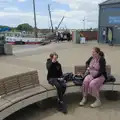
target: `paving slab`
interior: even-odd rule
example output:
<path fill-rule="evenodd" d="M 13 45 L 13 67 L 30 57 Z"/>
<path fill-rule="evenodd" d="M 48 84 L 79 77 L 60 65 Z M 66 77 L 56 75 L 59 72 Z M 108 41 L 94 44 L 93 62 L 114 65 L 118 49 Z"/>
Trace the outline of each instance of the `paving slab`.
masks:
<path fill-rule="evenodd" d="M 16 103 L 23 100 L 36 95 L 44 92 L 47 92 L 47 90 L 41 86 L 37 86 L 39 87 L 32 88 L 25 90 L 22 91 L 18 93 L 8 96 L 7 96 L 3 99 L 9 100 L 7 101 L 11 101 L 12 104 Z"/>
<path fill-rule="evenodd" d="M 12 76 L 17 75 L 23 73 L 29 72 L 34 70 L 36 70 L 32 68 L 28 68 L 19 66 L 18 67 L 19 63 L 18 61 L 18 65 L 14 65 L 9 63 L 0 62 L 0 69 L 1 67 L 0 72 L 0 79 L 1 79 Z"/>

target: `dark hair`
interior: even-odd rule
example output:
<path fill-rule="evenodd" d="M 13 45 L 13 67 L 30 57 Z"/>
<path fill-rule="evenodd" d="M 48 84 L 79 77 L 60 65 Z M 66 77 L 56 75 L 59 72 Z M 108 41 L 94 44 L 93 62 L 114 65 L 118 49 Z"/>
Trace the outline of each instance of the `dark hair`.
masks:
<path fill-rule="evenodd" d="M 54 55 L 58 57 L 58 54 L 55 52 L 54 52 L 50 54 L 50 58 L 52 59 Z"/>
<path fill-rule="evenodd" d="M 105 56 L 103 51 L 100 51 L 99 55 L 102 57 L 104 57 Z"/>
<path fill-rule="evenodd" d="M 49 56 L 52 60 L 53 57 L 53 54 L 52 52 Z"/>
<path fill-rule="evenodd" d="M 54 57 L 55 55 L 58 59 L 58 55 L 55 51 L 53 54 Z"/>
<path fill-rule="evenodd" d="M 94 47 L 94 50 L 99 54 L 101 52 L 100 48 L 96 47 Z"/>

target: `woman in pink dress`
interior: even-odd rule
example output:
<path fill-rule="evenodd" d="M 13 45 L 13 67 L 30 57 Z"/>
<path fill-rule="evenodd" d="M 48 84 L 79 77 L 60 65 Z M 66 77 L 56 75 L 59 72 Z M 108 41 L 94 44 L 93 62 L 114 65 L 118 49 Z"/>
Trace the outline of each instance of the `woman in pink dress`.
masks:
<path fill-rule="evenodd" d="M 89 70 L 89 75 L 86 76 L 84 80 L 82 88 L 83 88 L 83 98 L 81 102 L 80 101 L 80 106 L 84 106 L 87 101 L 87 95 L 89 94 L 96 98 L 95 102 L 92 105 L 91 103 L 91 107 L 97 107 L 101 105 L 101 102 L 99 93 L 100 89 L 104 82 L 107 77 L 106 72 L 106 62 L 104 56 L 104 54 L 101 50 L 100 52 L 100 48 L 95 47 L 95 49 L 94 47 L 92 53 L 92 57 L 90 57 L 90 59 L 86 62 L 87 68 L 88 72 Z"/>

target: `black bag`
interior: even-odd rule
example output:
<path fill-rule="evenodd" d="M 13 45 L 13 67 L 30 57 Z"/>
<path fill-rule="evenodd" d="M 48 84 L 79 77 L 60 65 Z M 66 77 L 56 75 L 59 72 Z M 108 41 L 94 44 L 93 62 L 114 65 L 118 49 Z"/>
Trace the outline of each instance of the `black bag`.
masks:
<path fill-rule="evenodd" d="M 53 87 L 55 85 L 55 81 L 58 81 L 62 86 L 66 87 L 66 81 L 62 78 L 52 78 L 48 80 L 49 84 L 51 84 Z"/>
<path fill-rule="evenodd" d="M 76 75 L 74 76 L 73 77 L 73 83 L 77 86 L 82 86 L 84 78 L 80 75 Z"/>
<path fill-rule="evenodd" d="M 109 82 L 115 82 L 116 80 L 116 78 L 112 75 L 108 75 L 107 78 L 104 83 Z"/>
<path fill-rule="evenodd" d="M 73 77 L 73 73 L 65 73 L 65 75 L 64 73 L 62 77 L 65 81 L 66 79 L 66 82 L 72 81 Z"/>

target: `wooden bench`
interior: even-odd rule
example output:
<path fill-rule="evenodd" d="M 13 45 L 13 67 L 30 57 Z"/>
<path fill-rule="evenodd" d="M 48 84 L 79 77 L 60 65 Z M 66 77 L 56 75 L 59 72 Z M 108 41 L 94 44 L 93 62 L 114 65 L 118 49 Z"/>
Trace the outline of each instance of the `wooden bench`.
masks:
<path fill-rule="evenodd" d="M 75 74 L 81 73 L 84 74 L 86 70 L 86 66 L 75 66 L 74 71 Z M 107 76 L 111 75 L 111 67 L 112 66 L 108 65 L 106 67 Z M 107 79 L 105 83 L 105 84 L 114 85 L 118 85 L 120 84 L 115 84 L 115 80 L 114 82 L 112 81 L 107 82 Z"/>
<path fill-rule="evenodd" d="M 26 89 L 32 88 L 40 85 L 38 77 L 38 75 L 37 71 L 31 71 L 29 72 L 24 73 L 17 75 L 16 75 L 9 77 L 1 79 L 0 80 L 0 96 L 3 97 L 16 93 L 22 91 Z"/>
<path fill-rule="evenodd" d="M 1 79 L 0 80 L 0 112 L 0 120 L 2 120 L 10 115 L 23 108 L 34 103 L 38 102 L 47 98 L 47 90 L 41 86 L 39 80 L 38 76 L 38 72 L 36 70 L 34 71 L 26 72 L 21 74 L 15 75 Z"/>
<path fill-rule="evenodd" d="M 86 70 L 86 66 L 75 66 L 75 67 L 74 71 L 75 69 L 74 73 L 76 74 L 80 73 L 84 74 Z M 111 66 L 109 65 L 107 65 L 106 68 L 107 75 L 111 75 Z"/>
<path fill-rule="evenodd" d="M 39 102 L 48 98 L 53 97 L 57 95 L 56 89 L 53 87 L 51 87 L 47 82 L 47 88 L 42 82 L 42 85 L 40 85 L 38 77 L 38 75 L 37 71 L 31 71 L 33 72 L 29 72 L 21 74 L 6 78 L 0 80 L 0 94 L 2 97 L 2 99 L 0 99 L 0 120 L 2 120 L 10 115 L 23 108 L 34 103 Z M 66 94 L 79 92 L 81 91 L 81 87 L 77 86 L 75 86 L 73 82 L 69 82 L 68 84 L 67 82 L 67 89 Z M 84 73 L 85 71 L 85 66 L 75 66 L 75 73 L 76 75 L 79 71 L 80 72 Z M 108 64 L 107 69 L 107 74 L 111 74 L 111 68 Z"/>

